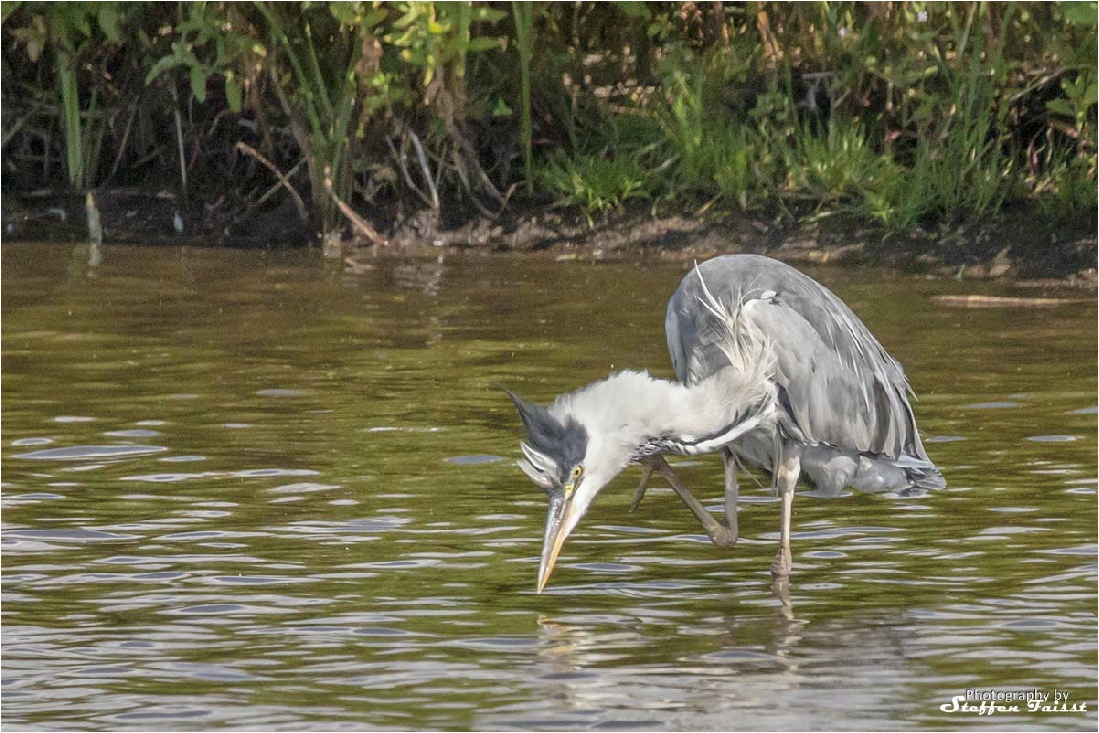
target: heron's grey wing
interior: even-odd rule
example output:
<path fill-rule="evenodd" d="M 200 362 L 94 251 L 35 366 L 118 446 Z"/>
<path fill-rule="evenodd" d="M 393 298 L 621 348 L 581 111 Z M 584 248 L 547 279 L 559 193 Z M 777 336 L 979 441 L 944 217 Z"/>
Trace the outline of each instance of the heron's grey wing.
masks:
<path fill-rule="evenodd" d="M 737 313 L 737 319 L 772 341 L 777 366 L 774 378 L 791 422 L 787 427 L 810 445 L 822 443 L 897 457 L 907 455 L 926 460 L 906 394 L 909 388 L 900 364 L 890 357 L 857 316 L 833 293 L 796 269 L 770 258 L 753 255 L 730 255 L 708 260 L 685 278 L 669 303 L 666 321 L 668 347 L 678 379 L 689 384 L 705 378 L 727 363 L 715 342 L 713 316 L 700 303 L 705 294 L 699 276 L 716 299 Z"/>
<path fill-rule="evenodd" d="M 715 327 L 714 317 L 703 305 L 703 292 L 695 276 L 691 274 L 684 278 L 668 303 L 665 324 L 666 342 L 676 377 L 682 383 L 689 385 L 697 384 L 729 364 L 720 346 L 721 331 Z M 704 266 L 716 261 L 710 260 Z M 728 281 L 717 279 L 723 283 Z"/>
<path fill-rule="evenodd" d="M 895 457 L 906 455 L 925 458 L 906 393 L 909 389 L 902 367 L 885 350 L 853 312 L 837 296 L 803 275 L 761 293 L 745 293 L 740 316 L 771 340 L 777 364 L 775 380 L 780 387 L 780 400 L 809 444 L 823 443 Z"/>
<path fill-rule="evenodd" d="M 689 359 L 686 352 L 686 345 L 693 343 L 696 338 L 693 333 L 684 333 L 685 328 L 693 331 L 694 327 L 693 321 L 683 311 L 683 306 L 686 297 L 685 288 L 681 285 L 671 298 L 666 311 L 665 332 L 667 345 L 674 372 L 678 380 L 685 384 L 692 384 L 695 380 L 691 378 L 689 367 Z"/>

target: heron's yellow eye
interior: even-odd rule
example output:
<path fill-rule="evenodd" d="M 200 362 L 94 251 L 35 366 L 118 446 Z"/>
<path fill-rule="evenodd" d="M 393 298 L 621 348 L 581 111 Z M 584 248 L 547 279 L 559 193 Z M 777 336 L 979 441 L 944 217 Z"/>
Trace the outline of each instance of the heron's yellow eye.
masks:
<path fill-rule="evenodd" d="M 565 489 L 566 496 L 571 496 L 583 474 L 583 467 L 577 464 L 572 470 L 570 478 L 564 487 Z"/>

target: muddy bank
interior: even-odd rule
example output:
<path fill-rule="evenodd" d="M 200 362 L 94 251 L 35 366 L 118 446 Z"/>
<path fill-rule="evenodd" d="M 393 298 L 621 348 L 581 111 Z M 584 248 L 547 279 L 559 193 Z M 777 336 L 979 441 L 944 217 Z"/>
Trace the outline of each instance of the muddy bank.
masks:
<path fill-rule="evenodd" d="M 380 230 L 387 243 L 379 248 L 351 235 L 328 253 L 346 257 L 350 267 L 368 267 L 371 256 L 422 255 L 452 249 L 522 253 L 561 260 L 601 261 L 638 258 L 689 259 L 730 252 L 764 253 L 786 261 L 840 264 L 877 264 L 947 276 L 1028 280 L 1096 288 L 1097 212 L 1056 219 L 1030 205 L 1007 209 L 992 221 L 934 230 L 914 229 L 896 235 L 843 214 L 765 217 L 723 212 L 655 212 L 648 204 L 632 206 L 589 223 L 579 212 L 536 202 L 514 204 L 494 220 L 478 218 L 461 223 L 441 224 L 423 213 Z M 276 205 L 240 221 L 223 222 L 215 205 L 180 206 L 173 195 L 136 190 L 99 191 L 97 197 L 106 243 L 243 247 L 312 246 L 309 229 L 292 206 Z M 44 193 L 36 195 L 4 194 L 1 204 L 5 241 L 83 241 L 88 238 L 83 197 Z"/>
<path fill-rule="evenodd" d="M 738 214 L 676 214 L 654 217 L 649 207 L 639 207 L 612 215 L 590 226 L 582 216 L 555 210 L 534 211 L 497 223 L 478 222 L 456 230 L 433 232 L 400 230 L 391 240 L 392 246 L 405 247 L 434 242 L 441 246 L 488 247 L 500 250 L 540 253 L 560 259 L 607 260 L 649 255 L 687 259 L 737 251 L 767 254 L 786 261 L 840 264 L 880 264 L 916 271 L 976 278 L 1051 279 L 1074 281 L 1093 288 L 1096 282 L 1097 249 L 1095 212 L 1070 219 L 1052 220 L 1029 208 L 1010 209 L 992 222 L 956 226 L 938 231 L 915 230 L 887 235 L 881 228 L 837 214 L 814 221 L 807 217 L 778 221 Z"/>

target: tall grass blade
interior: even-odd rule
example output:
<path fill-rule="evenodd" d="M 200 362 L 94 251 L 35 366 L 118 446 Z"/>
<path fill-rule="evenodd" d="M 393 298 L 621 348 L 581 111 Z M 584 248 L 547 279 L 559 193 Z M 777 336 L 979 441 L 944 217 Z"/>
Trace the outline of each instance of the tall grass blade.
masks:
<path fill-rule="evenodd" d="M 524 175 L 527 182 L 528 190 L 533 190 L 532 159 L 531 65 L 533 46 L 534 7 L 532 2 L 523 2 L 516 0 L 512 5 L 520 58 L 521 86 L 520 139 L 524 164 Z"/>
<path fill-rule="evenodd" d="M 83 143 L 75 64 L 70 52 L 58 49 L 55 54 L 55 66 L 60 88 L 67 170 L 70 184 L 73 189 L 81 189 L 85 181 Z"/>

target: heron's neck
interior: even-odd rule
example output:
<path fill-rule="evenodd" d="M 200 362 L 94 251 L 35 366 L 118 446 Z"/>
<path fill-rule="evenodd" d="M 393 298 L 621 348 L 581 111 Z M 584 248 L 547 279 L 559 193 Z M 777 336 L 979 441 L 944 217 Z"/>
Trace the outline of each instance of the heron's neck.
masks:
<path fill-rule="evenodd" d="M 728 368 L 692 385 L 652 378 L 647 373 L 628 371 L 618 373 L 559 399 L 550 410 L 566 412 L 583 424 L 591 435 L 597 435 L 619 450 L 627 452 L 629 459 L 658 452 L 694 454 L 716 450 L 733 438 L 726 437 L 769 407 L 772 389 L 769 383 L 758 376 L 751 377 Z"/>

